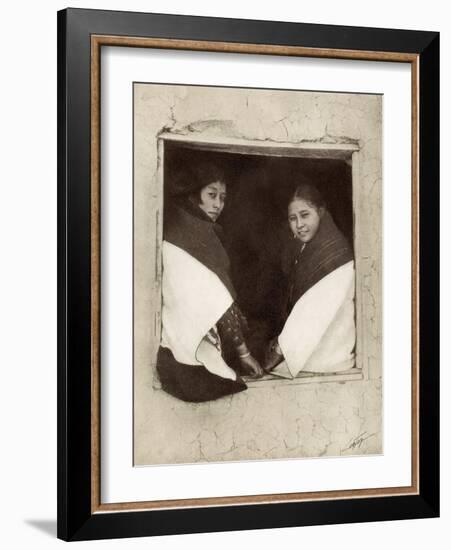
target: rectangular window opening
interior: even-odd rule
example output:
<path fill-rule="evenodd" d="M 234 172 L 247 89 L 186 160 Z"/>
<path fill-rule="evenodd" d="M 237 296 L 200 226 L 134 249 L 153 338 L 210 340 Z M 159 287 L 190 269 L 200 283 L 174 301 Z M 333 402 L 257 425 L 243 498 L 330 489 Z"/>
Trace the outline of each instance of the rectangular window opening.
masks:
<path fill-rule="evenodd" d="M 251 389 L 273 384 L 281 385 L 360 380 L 367 377 L 362 358 L 364 354 L 360 308 L 358 261 L 359 254 L 358 223 L 356 212 L 358 145 L 354 143 L 329 144 L 317 143 L 283 144 L 245 140 L 200 140 L 194 136 L 180 136 L 167 133 L 160 136 L 159 149 L 162 201 L 161 212 L 164 226 L 165 212 L 173 200 L 173 189 L 180 177 L 189 172 L 189 164 L 208 160 L 220 166 L 227 175 L 228 182 L 226 203 L 218 223 L 222 226 L 224 243 L 230 259 L 230 271 L 238 302 L 249 323 L 248 345 L 255 357 L 262 362 L 266 343 L 281 330 L 280 304 L 286 291 L 286 279 L 280 268 L 280 253 L 284 243 L 291 237 L 287 219 L 287 205 L 301 173 L 318 188 L 334 221 L 353 248 L 356 262 L 355 319 L 357 336 L 354 366 L 347 371 L 325 373 L 301 372 L 293 379 L 285 379 L 268 374 L 258 380 L 244 379 Z M 161 312 L 157 312 L 155 319 L 155 333 L 159 335 L 161 328 Z M 161 259 L 157 263 L 157 287 L 161 290 Z M 158 242 L 157 254 L 161 254 L 161 246 Z M 164 234 L 164 229 L 160 228 L 160 239 Z"/>

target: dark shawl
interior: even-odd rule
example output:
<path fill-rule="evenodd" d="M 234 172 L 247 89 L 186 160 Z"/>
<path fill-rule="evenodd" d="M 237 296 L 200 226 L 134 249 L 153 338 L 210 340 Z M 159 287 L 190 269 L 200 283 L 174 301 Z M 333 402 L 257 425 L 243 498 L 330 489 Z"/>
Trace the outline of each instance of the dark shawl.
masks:
<path fill-rule="evenodd" d="M 172 396 L 187 402 L 203 402 L 213 400 L 246 390 L 247 386 L 240 377 L 234 380 L 223 378 L 208 371 L 204 366 L 198 365 L 186 365 L 177 362 L 169 349 L 160 346 L 157 357 L 157 370 L 163 389 Z"/>
<path fill-rule="evenodd" d="M 230 263 L 228 255 L 224 247 L 224 238 L 222 228 L 211 220 L 202 210 L 187 199 L 181 199 L 168 210 L 163 236 L 166 241 L 184 250 L 217 275 L 232 295 L 233 300 L 237 299 L 236 294 L 229 275 Z"/>
<path fill-rule="evenodd" d="M 303 243 L 297 239 L 293 238 L 284 255 L 282 262 L 282 267 L 288 279 L 288 291 L 286 305 L 286 318 L 290 314 L 291 310 L 300 297 L 324 277 L 341 266 L 353 260 L 353 252 L 347 240 L 335 224 L 329 212 L 325 210 L 320 222 L 319 228 L 314 238 L 303 247 Z"/>

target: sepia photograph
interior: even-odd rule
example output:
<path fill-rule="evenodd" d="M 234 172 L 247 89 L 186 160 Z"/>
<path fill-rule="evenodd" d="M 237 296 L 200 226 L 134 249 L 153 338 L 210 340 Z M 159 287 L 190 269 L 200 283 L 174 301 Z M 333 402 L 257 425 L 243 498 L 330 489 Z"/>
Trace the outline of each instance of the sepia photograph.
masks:
<path fill-rule="evenodd" d="M 133 83 L 133 320 L 134 466 L 142 466 L 280 459 L 341 457 L 383 454 L 382 275 L 382 94 L 368 94 L 161 84 L 137 82 Z"/>

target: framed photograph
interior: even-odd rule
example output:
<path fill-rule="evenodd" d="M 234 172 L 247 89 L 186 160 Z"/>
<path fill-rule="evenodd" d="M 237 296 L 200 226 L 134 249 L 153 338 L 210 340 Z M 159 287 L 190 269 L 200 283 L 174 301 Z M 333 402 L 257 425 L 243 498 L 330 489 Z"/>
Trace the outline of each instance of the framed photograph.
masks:
<path fill-rule="evenodd" d="M 438 205 L 439 201 L 439 34 L 431 32 L 69 9 L 58 12 L 58 199 L 59 203 L 58 534 L 64 541 L 431 517 L 439 515 Z"/>

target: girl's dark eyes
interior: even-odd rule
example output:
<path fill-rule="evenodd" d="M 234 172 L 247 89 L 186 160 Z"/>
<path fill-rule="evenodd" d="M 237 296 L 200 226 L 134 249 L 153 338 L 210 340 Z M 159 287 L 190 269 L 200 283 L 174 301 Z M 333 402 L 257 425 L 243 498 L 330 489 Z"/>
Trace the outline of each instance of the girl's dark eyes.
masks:
<path fill-rule="evenodd" d="M 301 213 L 300 216 L 303 219 L 305 219 L 309 217 L 311 215 L 308 213 Z M 291 221 L 296 221 L 297 217 L 293 216 L 288 218 L 290 222 Z"/>
<path fill-rule="evenodd" d="M 217 198 L 217 195 L 214 193 L 209 193 L 209 197 L 213 199 Z M 226 196 L 225 195 L 221 195 L 219 196 L 220 200 L 224 202 L 226 198 Z"/>

